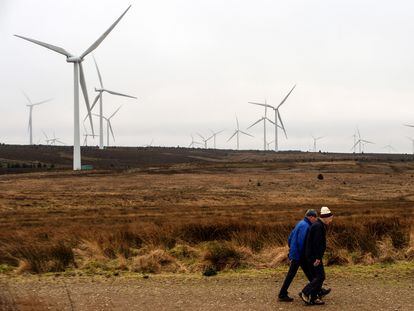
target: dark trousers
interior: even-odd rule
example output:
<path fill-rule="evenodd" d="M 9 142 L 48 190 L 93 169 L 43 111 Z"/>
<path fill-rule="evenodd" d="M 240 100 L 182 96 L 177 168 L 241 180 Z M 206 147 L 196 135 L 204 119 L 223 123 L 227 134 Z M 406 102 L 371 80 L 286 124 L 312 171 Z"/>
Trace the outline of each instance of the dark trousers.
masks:
<path fill-rule="evenodd" d="M 288 293 L 288 289 L 291 283 L 296 275 L 299 268 L 300 266 L 309 281 L 313 279 L 311 271 L 311 268 L 306 260 L 291 260 L 289 269 L 282 286 L 279 293 L 279 296 L 286 296 Z"/>
<path fill-rule="evenodd" d="M 314 265 L 310 263 L 309 262 L 313 277 L 311 281 L 306 285 L 302 291 L 305 295 L 310 295 L 312 299 L 315 299 L 320 292 L 324 281 L 325 279 L 325 273 L 323 264 L 322 262 L 317 266 L 312 266 Z"/>

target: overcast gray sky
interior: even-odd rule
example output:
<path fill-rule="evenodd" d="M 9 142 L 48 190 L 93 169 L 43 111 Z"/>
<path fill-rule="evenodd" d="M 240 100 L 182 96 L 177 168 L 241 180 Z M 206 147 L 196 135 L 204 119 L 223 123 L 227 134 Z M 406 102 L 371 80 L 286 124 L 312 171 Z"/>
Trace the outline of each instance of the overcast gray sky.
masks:
<path fill-rule="evenodd" d="M 318 144 L 321 150 L 350 152 L 354 130 L 358 125 L 364 138 L 376 142 L 366 151 L 383 152 L 383 145 L 392 144 L 399 152 L 411 152 L 411 145 L 406 136 L 414 136 L 414 129 L 403 127 L 402 123 L 414 123 L 414 42 L 414 5 L 413 1 L 359 0 L 294 0 L 286 1 L 264 0 L 247 1 L 191 0 L 116 1 L 104 0 L 0 0 L 0 142 L 21 144 L 28 143 L 28 111 L 22 89 L 36 102 L 53 96 L 54 100 L 34 110 L 34 142 L 43 138 L 41 130 L 71 144 L 73 140 L 73 68 L 63 56 L 12 36 L 19 34 L 63 47 L 73 53 L 81 53 L 107 29 L 130 3 L 133 7 L 94 53 L 107 88 L 138 96 L 138 101 L 105 95 L 104 111 L 109 114 L 122 104 L 122 109 L 112 121 L 118 145 L 145 145 L 153 139 L 155 145 L 168 146 L 189 145 L 191 133 L 208 134 L 209 130 L 227 130 L 216 139 L 219 148 L 235 148 L 235 142 L 225 143 L 235 128 L 235 113 L 243 129 L 262 116 L 263 110 L 246 102 L 266 99 L 271 104 L 277 104 L 296 82 L 297 87 L 280 111 L 290 139 L 280 138 L 280 149 L 310 150 L 312 143 L 311 134 L 327 137 Z M 255 138 L 241 137 L 241 148 L 262 149 L 263 127 L 258 126 L 250 130 Z M 93 89 L 99 83 L 90 54 L 84 64 L 90 98 L 95 96 Z M 268 140 L 273 140 L 273 130 L 270 126 Z M 81 99 L 82 115 L 87 110 Z"/>

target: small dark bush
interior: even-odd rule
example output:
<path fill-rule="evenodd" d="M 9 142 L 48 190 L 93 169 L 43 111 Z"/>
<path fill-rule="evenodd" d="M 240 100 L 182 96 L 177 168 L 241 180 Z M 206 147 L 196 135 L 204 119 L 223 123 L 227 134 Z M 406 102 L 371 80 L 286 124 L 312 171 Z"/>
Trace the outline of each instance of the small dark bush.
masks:
<path fill-rule="evenodd" d="M 319 180 L 323 180 L 324 178 L 323 174 L 318 174 L 317 179 Z"/>

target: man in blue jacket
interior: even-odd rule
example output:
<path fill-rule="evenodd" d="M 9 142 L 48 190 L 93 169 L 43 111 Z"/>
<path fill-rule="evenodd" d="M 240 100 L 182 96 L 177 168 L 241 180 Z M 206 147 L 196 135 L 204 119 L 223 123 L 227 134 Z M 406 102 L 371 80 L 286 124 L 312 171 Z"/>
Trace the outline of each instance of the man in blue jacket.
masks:
<path fill-rule="evenodd" d="M 312 224 L 317 221 L 317 213 L 314 209 L 309 209 L 306 213 L 304 219 L 297 223 L 297 224 L 291 233 L 288 239 L 290 267 L 283 284 L 281 288 L 278 296 L 280 301 L 290 302 L 294 300 L 288 294 L 288 289 L 296 274 L 300 266 L 301 267 L 308 280 L 311 281 L 312 279 L 311 269 L 308 264 L 307 260 L 305 260 L 305 254 L 304 249 L 305 243 L 309 229 Z"/>

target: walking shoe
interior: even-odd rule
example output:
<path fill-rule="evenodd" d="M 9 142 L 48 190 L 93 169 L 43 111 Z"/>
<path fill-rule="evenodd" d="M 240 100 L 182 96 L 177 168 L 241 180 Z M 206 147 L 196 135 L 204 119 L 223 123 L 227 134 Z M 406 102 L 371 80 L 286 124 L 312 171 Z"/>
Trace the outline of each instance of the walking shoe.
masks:
<path fill-rule="evenodd" d="M 282 296 L 279 295 L 278 297 L 278 301 L 283 302 L 292 302 L 294 299 L 287 294 Z"/>
<path fill-rule="evenodd" d="M 331 292 L 331 288 L 326 288 L 328 289 L 322 288 L 320 292 L 319 293 L 318 297 L 321 298 L 325 297 L 326 296 Z"/>
<path fill-rule="evenodd" d="M 317 298 L 313 300 L 309 303 L 312 305 L 324 305 L 325 303 L 324 301 L 319 298 Z"/>
<path fill-rule="evenodd" d="M 311 304 L 311 300 L 310 296 L 305 294 L 306 293 L 300 292 L 299 295 L 302 300 L 308 305 Z"/>

